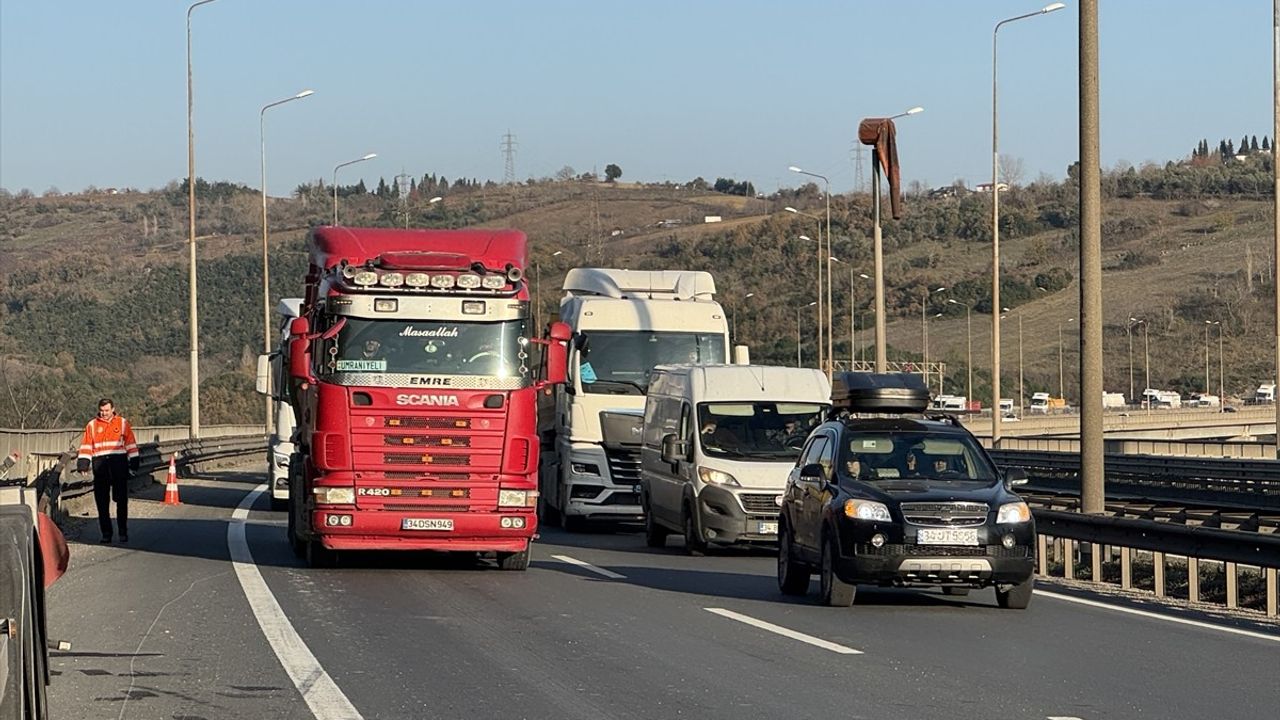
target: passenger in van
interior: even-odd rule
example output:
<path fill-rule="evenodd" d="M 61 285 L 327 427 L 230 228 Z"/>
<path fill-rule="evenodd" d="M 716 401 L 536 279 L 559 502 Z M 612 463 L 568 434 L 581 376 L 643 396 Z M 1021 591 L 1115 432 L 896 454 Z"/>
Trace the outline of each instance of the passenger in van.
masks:
<path fill-rule="evenodd" d="M 719 424 L 715 421 L 709 419 L 700 430 L 703 447 L 730 449 L 738 448 L 741 444 L 740 439 L 731 428 Z"/>

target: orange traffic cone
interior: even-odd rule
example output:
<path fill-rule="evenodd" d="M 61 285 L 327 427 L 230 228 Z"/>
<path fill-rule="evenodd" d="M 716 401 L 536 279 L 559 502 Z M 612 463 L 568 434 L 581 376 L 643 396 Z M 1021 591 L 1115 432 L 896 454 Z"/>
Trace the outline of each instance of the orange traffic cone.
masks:
<path fill-rule="evenodd" d="M 165 494 L 163 504 L 168 505 L 180 505 L 179 495 L 176 474 L 176 460 L 175 456 L 171 456 L 167 477 Z"/>

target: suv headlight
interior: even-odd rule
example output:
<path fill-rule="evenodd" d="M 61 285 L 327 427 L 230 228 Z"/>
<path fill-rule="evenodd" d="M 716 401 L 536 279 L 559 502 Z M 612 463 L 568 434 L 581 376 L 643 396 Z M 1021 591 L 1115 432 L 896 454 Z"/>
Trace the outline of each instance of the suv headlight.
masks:
<path fill-rule="evenodd" d="M 315 500 L 317 504 L 355 504 L 355 487 L 317 487 L 313 489 Z"/>
<path fill-rule="evenodd" d="M 1024 502 L 1005 503 L 999 507 L 996 520 L 997 524 L 1014 523 L 1021 523 L 1028 522 L 1031 518 L 1031 513 L 1028 505 Z"/>
<path fill-rule="evenodd" d="M 721 471 L 703 467 L 698 467 L 698 474 L 701 481 L 706 484 L 729 486 L 736 487 L 740 486 L 737 480 L 730 474 Z"/>
<path fill-rule="evenodd" d="M 850 499 L 844 503 L 844 514 L 852 519 L 890 522 L 891 518 L 888 507 L 882 503 L 873 501 Z"/>
<path fill-rule="evenodd" d="M 498 507 L 526 507 L 531 506 L 530 499 L 536 500 L 537 493 L 526 490 L 500 489 L 498 499 Z"/>

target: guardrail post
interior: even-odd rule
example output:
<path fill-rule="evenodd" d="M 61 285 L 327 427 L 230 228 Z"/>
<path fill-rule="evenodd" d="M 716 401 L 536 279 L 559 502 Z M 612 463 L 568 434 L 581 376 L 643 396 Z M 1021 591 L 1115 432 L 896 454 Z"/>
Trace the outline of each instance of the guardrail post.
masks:
<path fill-rule="evenodd" d="M 1091 549 L 1091 564 L 1092 582 L 1102 582 L 1102 573 L 1103 555 L 1107 553 L 1107 546 L 1093 543 Z"/>
<path fill-rule="evenodd" d="M 1157 551 L 1152 553 L 1154 576 L 1154 590 L 1156 597 L 1161 598 L 1166 597 L 1165 574 L 1165 553 Z"/>
<path fill-rule="evenodd" d="M 1037 545 L 1038 573 L 1042 576 L 1047 576 L 1048 572 L 1047 559 L 1047 538 L 1043 535 L 1037 535 Z M 1273 569 L 1271 579 L 1274 580 L 1274 571 Z"/>
<path fill-rule="evenodd" d="M 1198 558 L 1187 557 L 1188 587 L 1188 601 L 1192 603 L 1197 603 L 1200 599 L 1200 595 L 1199 590 L 1200 586 L 1199 579 L 1199 562 Z"/>
<path fill-rule="evenodd" d="M 1223 564 L 1226 577 L 1226 588 L 1227 592 L 1226 605 L 1228 609 L 1236 609 L 1238 606 L 1238 587 L 1237 564 L 1232 562 L 1227 562 Z"/>
<path fill-rule="evenodd" d="M 1266 586 L 1266 612 L 1269 617 L 1276 617 L 1280 612 L 1279 604 L 1280 606 L 1280 588 L 1278 588 L 1278 572 L 1276 568 L 1265 568 Z"/>
<path fill-rule="evenodd" d="M 1125 590 L 1132 590 L 1132 568 L 1133 550 L 1128 547 L 1120 547 L 1121 573 L 1121 588 Z M 1100 578 L 1094 580 L 1099 582 Z"/>
<path fill-rule="evenodd" d="M 1064 573 L 1064 578 L 1068 580 L 1074 579 L 1074 549 L 1075 541 L 1070 538 L 1061 538 L 1063 549 Z"/>

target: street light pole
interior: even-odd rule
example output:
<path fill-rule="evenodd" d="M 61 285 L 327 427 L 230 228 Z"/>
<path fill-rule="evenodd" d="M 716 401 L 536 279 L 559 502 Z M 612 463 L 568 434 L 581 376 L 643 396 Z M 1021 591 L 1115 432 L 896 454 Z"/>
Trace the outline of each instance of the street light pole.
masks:
<path fill-rule="evenodd" d="M 338 226 L 338 197 L 337 172 L 340 168 L 372 159 L 378 156 L 376 153 L 369 153 L 355 160 L 341 163 L 335 166 L 333 172 L 333 225 Z"/>
<path fill-rule="evenodd" d="M 796 311 L 797 350 L 797 368 L 802 367 L 802 346 L 801 323 L 801 313 L 803 308 L 797 306 Z M 803 307 L 812 307 L 818 304 L 816 300 L 807 304 Z"/>
<path fill-rule="evenodd" d="M 1126 331 L 1128 338 L 1128 351 L 1129 373 L 1130 385 L 1129 402 L 1132 403 L 1135 397 L 1134 392 L 1134 369 L 1132 353 L 1133 349 L 1132 344 L 1132 330 L 1133 326 L 1136 321 L 1134 317 L 1129 317 L 1129 321 L 1126 325 Z"/>
<path fill-rule="evenodd" d="M 738 344 L 738 336 L 736 332 L 736 324 L 737 302 L 731 310 L 731 326 L 730 330 L 731 340 L 731 348 L 737 344 Z M 742 301 L 743 302 L 754 296 L 754 292 L 749 292 L 743 296 Z"/>
<path fill-rule="evenodd" d="M 818 230 L 816 243 L 817 247 L 817 277 L 816 290 L 817 324 L 818 366 L 820 370 L 824 367 L 823 358 L 823 344 L 822 340 L 823 328 L 823 306 L 822 302 L 823 288 L 823 267 L 822 220 L 816 216 L 799 210 L 793 207 L 784 207 L 785 211 L 810 218 L 816 222 Z M 811 240 L 807 235 L 799 235 L 800 239 L 807 241 Z M 828 262 L 827 274 L 831 273 Z"/>
<path fill-rule="evenodd" d="M 873 152 L 872 157 L 873 248 L 875 289 L 875 373 L 884 373 L 887 369 L 887 344 L 886 337 L 884 271 L 882 233 L 880 218 L 880 167 L 878 155 Z M 923 112 L 923 107 L 918 106 L 885 119 L 889 121 L 897 118 Z"/>
<path fill-rule="evenodd" d="M 826 254 L 828 258 L 826 266 L 827 279 L 826 284 L 826 299 L 827 307 L 826 311 L 827 325 L 826 332 L 827 336 L 826 369 L 829 381 L 831 380 L 834 360 L 833 326 L 832 281 L 832 270 L 830 258 L 832 254 L 832 237 L 830 202 L 830 183 L 828 178 L 823 175 L 803 170 L 795 166 L 789 166 L 790 171 L 822 179 L 825 185 L 826 217 Z"/>
<path fill-rule="evenodd" d="M 269 237 L 267 207 L 266 163 L 265 140 L 265 113 L 267 109 L 309 96 L 315 91 L 307 89 L 292 96 L 263 106 L 260 112 L 260 142 L 262 221 L 263 279 L 264 343 L 264 354 L 270 354 L 272 350 L 271 343 L 271 317 L 269 267 Z M 267 380 L 267 393 L 265 399 L 265 427 L 268 434 L 272 433 L 273 419 L 272 377 L 269 373 Z"/>
<path fill-rule="evenodd" d="M 1065 401 L 1064 377 L 1063 370 L 1064 366 L 1063 361 L 1063 351 L 1062 328 L 1063 324 L 1072 322 L 1075 318 L 1071 318 L 1064 321 L 1060 321 L 1058 325 L 1059 363 L 1059 382 L 1060 388 L 1059 397 Z"/>
<path fill-rule="evenodd" d="M 967 392 L 969 401 L 973 399 L 972 380 L 972 351 L 971 318 L 971 306 L 966 303 L 950 298 L 947 303 L 964 306 L 966 313 L 967 356 Z M 996 408 L 998 412 L 998 404 Z"/>
<path fill-rule="evenodd" d="M 196 229 L 195 167 L 193 112 L 193 84 L 191 38 L 191 17 L 195 8 L 215 0 L 199 0 L 188 7 L 186 18 L 187 103 L 188 155 L 189 175 L 188 179 L 189 203 L 189 301 L 190 407 L 189 436 L 193 439 L 198 438 L 200 422 L 199 411 L 198 321 Z"/>
<path fill-rule="evenodd" d="M 998 141 L 997 64 L 997 41 L 999 29 L 1006 24 L 1055 11 L 1064 7 L 1063 3 L 1055 2 L 1034 13 L 1029 13 L 1005 19 L 995 25 L 992 36 L 992 179 L 991 183 L 992 203 L 992 381 L 993 407 L 998 409 L 1000 400 L 1000 344 L 999 313 L 994 311 L 1001 307 L 1000 300 L 999 210 Z M 992 434 L 992 448 L 999 447 L 1001 419 L 998 411 L 993 413 Z"/>

